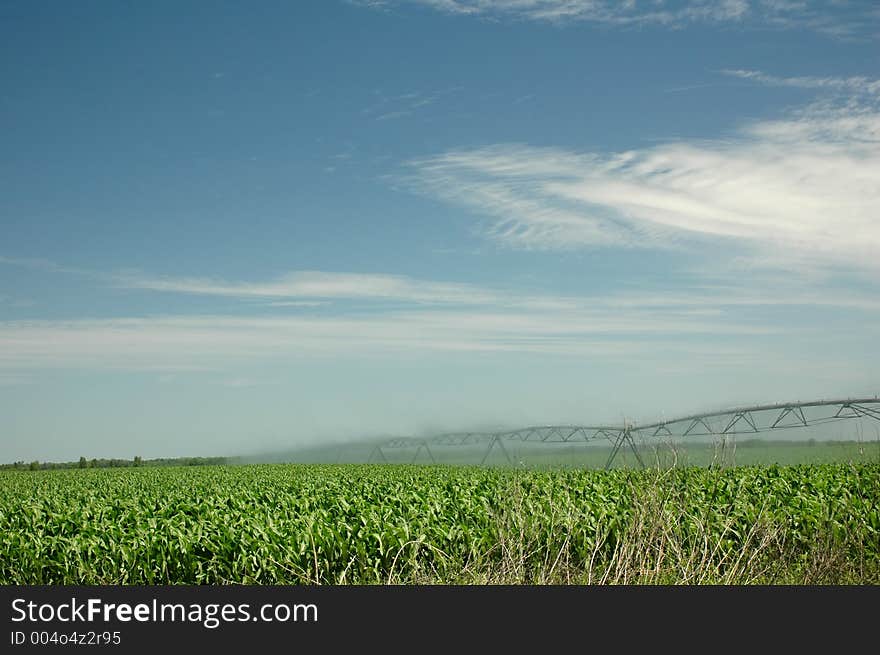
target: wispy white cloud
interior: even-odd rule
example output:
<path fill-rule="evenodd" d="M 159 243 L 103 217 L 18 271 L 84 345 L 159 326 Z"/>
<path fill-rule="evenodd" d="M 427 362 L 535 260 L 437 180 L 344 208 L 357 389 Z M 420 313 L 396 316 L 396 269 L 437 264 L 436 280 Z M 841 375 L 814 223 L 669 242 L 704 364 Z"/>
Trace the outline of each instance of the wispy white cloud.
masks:
<path fill-rule="evenodd" d="M 48 260 L 0 257 L 0 265 L 21 267 L 48 272 L 81 276 L 118 288 L 198 295 L 270 300 L 269 306 L 319 307 L 334 299 L 388 301 L 405 303 L 479 305 L 499 304 L 540 305 L 547 301 L 540 297 L 529 298 L 464 283 L 441 282 L 419 279 L 401 275 L 313 271 L 295 271 L 270 280 L 252 282 L 223 280 L 214 278 L 186 278 L 166 276 L 152 276 L 139 273 L 103 272 L 64 266 Z M 0 296 L 0 302 L 9 301 L 5 296 Z"/>
<path fill-rule="evenodd" d="M 269 298 L 380 300 L 420 303 L 486 304 L 498 301 L 498 296 L 492 292 L 472 285 L 429 281 L 396 275 L 369 274 L 311 271 L 297 271 L 266 282 L 232 282 L 203 278 L 188 278 L 125 276 L 117 277 L 116 284 L 122 287 L 167 292 L 247 298 Z M 321 301 L 297 300 L 296 304 L 302 306 L 316 306 Z"/>
<path fill-rule="evenodd" d="M 648 22 L 671 23 L 677 20 L 703 20 L 720 21 L 738 19 L 750 11 L 749 3 L 745 0 L 696 0 L 661 2 L 640 2 L 635 0 L 414 0 L 367 0 L 356 4 L 379 8 L 410 4 L 421 5 L 449 14 L 520 18 L 544 21 L 579 20 L 613 23 L 643 23 Z"/>
<path fill-rule="evenodd" d="M 376 120 L 379 121 L 391 120 L 411 115 L 412 112 L 407 110 L 402 110 L 398 111 L 393 111 L 382 114 L 376 117 Z"/>
<path fill-rule="evenodd" d="M 376 100 L 369 106 L 364 108 L 361 113 L 370 116 L 374 116 L 376 121 L 387 121 L 411 116 L 419 112 L 443 99 L 447 99 L 462 90 L 462 87 L 450 87 L 424 93 L 416 91 L 393 95 L 388 95 L 381 90 L 374 90 Z"/>
<path fill-rule="evenodd" d="M 329 305 L 331 301 L 274 301 L 267 303 L 268 306 L 275 307 L 317 307 Z"/>
<path fill-rule="evenodd" d="M 65 273 L 74 275 L 93 276 L 93 272 L 76 267 L 64 266 L 50 260 L 41 258 L 33 258 L 11 257 L 0 255 L 0 265 L 4 265 L 27 268 L 33 270 L 54 273 Z"/>
<path fill-rule="evenodd" d="M 276 362 L 284 358 L 384 354 L 399 352 L 433 353 L 452 352 L 507 352 L 614 357 L 657 349 L 660 342 L 672 352 L 711 352 L 713 347 L 722 352 L 727 348 L 680 340 L 681 335 L 701 335 L 715 339 L 733 335 L 771 336 L 775 329 L 727 321 L 703 313 L 664 309 L 638 310 L 620 308 L 614 312 L 591 310 L 531 312 L 495 311 L 410 311 L 368 316 L 259 318 L 220 316 L 181 316 L 141 318 L 21 321 L 0 322 L 0 370 L 69 367 L 104 369 L 108 368 L 168 371 L 221 369 L 236 363 Z"/>
<path fill-rule="evenodd" d="M 880 94 L 880 80 L 870 78 L 863 76 L 839 77 L 828 76 L 824 77 L 806 76 L 782 77 L 767 74 L 758 70 L 736 69 L 725 69 L 720 72 L 726 75 L 748 80 L 771 86 L 838 91 L 850 94 Z"/>
<path fill-rule="evenodd" d="M 422 280 L 401 276 L 300 272 L 268 282 L 228 282 L 200 279 L 106 277 L 122 286 L 166 292 L 219 296 L 318 307 L 327 300 L 283 300 L 289 296 L 380 301 L 353 309 L 335 302 L 331 311 L 312 311 L 281 316 L 263 311 L 246 316 L 200 315 L 58 320 L 13 320 L 0 322 L 0 374 L 8 381 L 29 379 L 31 369 L 69 368 L 156 371 L 164 374 L 180 371 L 211 371 L 238 381 L 240 367 L 283 362 L 305 357 L 388 356 L 398 354 L 441 357 L 446 353 L 512 353 L 583 358 L 587 361 L 637 362 L 660 353 L 669 361 L 699 361 L 701 366 L 760 364 L 762 358 L 779 356 L 768 343 L 789 344 L 819 338 L 828 331 L 819 321 L 800 321 L 800 308 L 846 310 L 857 335 L 880 324 L 880 300 L 868 290 L 827 293 L 802 288 L 792 279 L 751 287 L 704 280 L 696 284 L 578 296 L 531 293 Z M 790 307 L 799 322 L 778 319 Z M 245 304 L 252 309 L 267 302 Z M 392 309 L 386 301 L 398 300 Z"/>
<path fill-rule="evenodd" d="M 766 307 L 778 308 L 797 307 L 812 309 L 849 310 L 870 313 L 880 313 L 880 298 L 872 291 L 863 291 L 815 288 L 806 290 L 799 280 L 787 280 L 765 276 L 757 276 L 745 281 L 741 278 L 723 283 L 716 283 L 670 290 L 658 290 L 653 293 L 639 292 L 621 292 L 584 299 L 590 306 L 605 308 L 609 310 L 624 307 L 646 310 L 660 307 L 668 309 L 688 309 L 694 312 L 702 311 L 710 315 L 724 316 L 741 308 L 759 309 Z"/>
<path fill-rule="evenodd" d="M 877 17 L 870 0 L 853 0 L 845 2 L 829 2 L 821 0 L 529 0 L 352 0 L 354 4 L 377 9 L 386 9 L 410 5 L 422 6 L 448 14 L 496 19 L 528 20 L 558 23 L 582 21 L 610 25 L 657 25 L 675 28 L 697 23 L 751 25 L 759 28 L 808 29 L 839 37 L 848 37 L 870 31 L 872 23 L 876 29 Z"/>
<path fill-rule="evenodd" d="M 512 144 L 448 152 L 410 162 L 406 182 L 419 191 L 458 204 L 491 219 L 485 234 L 512 247 L 547 249 L 602 247 L 671 249 L 687 243 L 725 244 L 758 262 L 797 269 L 840 267 L 875 272 L 880 269 L 880 222 L 876 221 L 880 198 L 880 113 L 875 103 L 851 100 L 841 104 L 818 103 L 780 119 L 750 123 L 725 140 L 676 142 L 620 153 L 578 153 L 561 149 Z"/>
<path fill-rule="evenodd" d="M 729 280 L 721 281 L 716 263 L 715 275 L 694 274 L 690 281 L 680 282 L 675 289 L 659 288 L 650 293 L 630 293 L 620 290 L 597 295 L 562 295 L 416 279 L 405 276 L 320 272 L 295 272 L 268 282 L 231 282 L 206 279 L 168 278 L 123 278 L 117 281 L 118 286 L 170 293 L 234 297 L 244 299 L 283 298 L 320 298 L 324 300 L 273 300 L 265 304 L 272 307 L 320 308 L 330 305 L 331 299 L 353 301 L 388 301 L 400 304 L 471 307 L 495 310 L 562 311 L 580 311 L 592 308 L 616 309 L 620 308 L 716 311 L 731 307 L 791 306 L 834 307 L 869 311 L 880 310 L 880 300 L 870 294 L 838 289 L 824 294 L 781 279 L 764 276 L 757 288 L 745 289 Z"/>
<path fill-rule="evenodd" d="M 713 259 L 710 271 L 696 266 L 672 285 L 643 287 L 637 293 L 618 288 L 597 294 L 563 295 L 543 291 L 420 279 L 402 275 L 350 273 L 319 271 L 297 271 L 264 281 L 232 281 L 213 278 L 186 278 L 126 273 L 107 273 L 69 268 L 47 260 L 40 260 L 44 269 L 60 274 L 71 271 L 119 289 L 232 298 L 259 303 L 251 306 L 314 309 L 334 307 L 336 315 L 351 308 L 342 301 L 366 303 L 360 309 L 376 312 L 399 311 L 399 307 L 444 307 L 482 311 L 568 312 L 629 309 L 654 311 L 660 309 L 698 314 L 718 314 L 732 307 L 796 306 L 837 308 L 871 312 L 880 310 L 880 301 L 873 290 L 841 287 L 820 289 L 802 284 L 804 279 L 762 272 L 758 277 L 752 275 L 752 286 L 744 286 L 735 267 Z M 17 307 L 25 305 L 0 295 L 0 302 Z M 14 265 L 30 267 L 30 260 L 12 260 Z"/>
<path fill-rule="evenodd" d="M 876 38 L 879 16 L 873 0 L 762 0 L 754 3 L 759 9 L 761 20 L 764 25 L 787 29 L 807 29 L 832 37 L 845 39 L 860 38 Z"/>

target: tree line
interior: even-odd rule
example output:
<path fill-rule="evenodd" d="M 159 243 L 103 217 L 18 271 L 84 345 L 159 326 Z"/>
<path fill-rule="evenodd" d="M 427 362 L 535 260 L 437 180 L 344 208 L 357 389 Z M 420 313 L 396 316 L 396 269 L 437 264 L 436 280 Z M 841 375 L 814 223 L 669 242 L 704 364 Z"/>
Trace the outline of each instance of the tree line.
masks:
<path fill-rule="evenodd" d="M 229 463 L 226 457 L 198 457 L 160 458 L 145 460 L 139 456 L 135 456 L 132 460 L 116 458 L 96 458 L 88 459 L 81 456 L 78 461 L 58 462 L 41 462 L 36 460 L 31 462 L 19 461 L 8 464 L 0 464 L 0 470 L 43 470 L 66 469 L 109 468 L 171 466 L 190 466 L 221 465 Z"/>

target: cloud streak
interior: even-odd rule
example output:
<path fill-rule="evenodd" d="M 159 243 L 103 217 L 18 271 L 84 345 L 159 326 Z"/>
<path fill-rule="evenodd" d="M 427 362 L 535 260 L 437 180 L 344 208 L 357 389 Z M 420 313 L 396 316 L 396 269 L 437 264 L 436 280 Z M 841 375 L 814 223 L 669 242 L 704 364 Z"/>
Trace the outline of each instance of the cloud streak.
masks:
<path fill-rule="evenodd" d="M 773 348 L 819 338 L 828 331 L 816 319 L 793 323 L 782 315 L 791 307 L 789 316 L 802 317 L 800 309 L 845 311 L 856 336 L 880 321 L 880 303 L 874 294 L 849 290 L 833 293 L 806 292 L 793 280 L 774 281 L 748 290 L 737 284 L 713 284 L 703 279 L 700 286 L 681 286 L 581 296 L 546 295 L 414 279 L 403 276 L 299 271 L 267 282 L 233 282 L 199 279 L 105 277 L 126 288 L 265 301 L 259 305 L 305 306 L 310 312 L 279 315 L 267 308 L 248 316 L 212 315 L 134 316 L 105 319 L 8 320 L 0 322 L 0 376 L 9 384 L 28 379 L 29 370 L 67 368 L 95 370 L 188 371 L 230 371 L 242 366 L 292 362 L 302 358 L 388 357 L 397 355 L 434 357 L 457 353 L 583 357 L 585 362 L 635 363 L 662 353 L 666 360 L 725 366 L 762 363 L 760 357 L 779 356 Z M 287 297 L 379 301 L 355 308 L 339 303 L 324 307 L 328 300 L 282 300 Z M 388 299 L 404 306 L 388 308 Z"/>
<path fill-rule="evenodd" d="M 751 122 L 727 140 L 678 142 L 618 153 L 578 153 L 556 148 L 511 144 L 451 151 L 409 162 L 405 181 L 413 189 L 459 205 L 490 219 L 484 234 L 510 247 L 552 250 L 604 247 L 670 249 L 684 245 L 713 244 L 731 247 L 765 265 L 800 269 L 844 268 L 874 273 L 880 270 L 880 223 L 876 220 L 880 199 L 880 114 L 875 103 L 851 101 L 843 104 L 818 103 L 780 120 Z"/>
<path fill-rule="evenodd" d="M 532 313 L 492 311 L 441 311 L 388 313 L 377 316 L 250 318 L 223 316 L 181 316 L 138 318 L 20 321 L 0 322 L 0 369 L 19 371 L 34 368 L 74 367 L 96 369 L 175 370 L 220 369 L 235 363 L 276 362 L 285 358 L 403 353 L 484 352 L 507 352 L 608 357 L 656 349 L 658 340 L 671 339 L 664 347 L 679 352 L 701 347 L 676 338 L 682 335 L 710 335 L 715 339 L 732 335 L 772 335 L 774 329 L 718 321 L 716 317 L 678 310 L 635 310 L 623 308 L 617 312 L 589 311 Z"/>
<path fill-rule="evenodd" d="M 838 37 L 850 37 L 868 32 L 878 22 L 872 3 L 866 0 L 830 3 L 817 0 L 524 0 L 354 0 L 354 4 L 379 9 L 414 5 L 453 15 L 557 23 L 586 22 L 616 26 L 633 26 L 654 25 L 674 29 L 693 24 L 749 25 L 764 29 L 770 26 L 779 29 L 807 29 Z"/>
<path fill-rule="evenodd" d="M 366 274 L 316 271 L 296 271 L 270 281 L 258 282 L 231 282 L 207 278 L 184 278 L 123 276 L 117 279 L 116 285 L 127 288 L 198 295 L 277 299 L 288 298 L 304 299 L 297 305 L 316 304 L 307 299 L 319 301 L 331 299 L 397 301 L 401 302 L 438 304 L 486 304 L 495 302 L 499 299 L 494 293 L 472 285 L 426 281 L 398 275 Z"/>
<path fill-rule="evenodd" d="M 430 93 L 412 92 L 388 96 L 380 90 L 376 90 L 377 101 L 361 111 L 363 115 L 374 115 L 374 121 L 389 121 L 412 116 L 437 102 L 461 91 L 461 87 L 451 87 L 449 88 L 439 89 Z"/>
<path fill-rule="evenodd" d="M 622 290 L 609 290 L 603 294 L 569 295 L 422 279 L 401 275 L 352 273 L 317 271 L 295 271 L 264 281 L 232 281 L 206 277 L 193 278 L 122 273 L 106 273 L 66 267 L 47 260 L 38 260 L 42 271 L 71 274 L 97 280 L 114 288 L 161 293 L 237 298 L 243 301 L 260 301 L 261 306 L 274 308 L 329 309 L 338 314 L 344 300 L 364 303 L 363 308 L 378 312 L 389 312 L 388 304 L 419 307 L 475 308 L 492 311 L 550 311 L 617 310 L 622 307 L 645 310 L 663 309 L 715 313 L 734 307 L 794 306 L 835 308 L 869 312 L 880 311 L 880 301 L 875 294 L 854 288 L 824 290 L 807 289 L 795 279 L 763 275 L 752 289 L 743 287 L 741 278 L 723 275 L 716 260 L 714 274 L 698 271 L 671 288 L 662 287 L 644 288 L 635 293 Z M 0 263 L 33 268 L 31 260 L 0 257 Z M 0 296 L 0 303 L 22 305 L 5 296 Z"/>
<path fill-rule="evenodd" d="M 780 77 L 767 74 L 761 71 L 742 69 L 726 69 L 719 72 L 726 75 L 756 82 L 769 86 L 838 91 L 850 94 L 862 94 L 875 95 L 880 94 L 880 80 L 873 79 L 862 76 L 840 77 L 822 77 L 808 76 Z"/>

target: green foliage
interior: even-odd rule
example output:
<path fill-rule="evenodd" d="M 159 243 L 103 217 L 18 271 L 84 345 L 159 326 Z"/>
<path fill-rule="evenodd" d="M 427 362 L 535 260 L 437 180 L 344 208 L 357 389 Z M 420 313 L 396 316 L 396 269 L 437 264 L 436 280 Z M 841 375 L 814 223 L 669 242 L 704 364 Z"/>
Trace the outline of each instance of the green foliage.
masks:
<path fill-rule="evenodd" d="M 144 460 L 138 455 L 131 460 L 115 458 L 111 459 L 104 458 L 87 460 L 84 456 L 75 462 L 42 462 L 36 461 L 26 464 L 22 461 L 0 465 L 0 470 L 46 470 L 82 468 L 117 468 L 151 466 L 211 466 L 227 464 L 227 458 L 221 457 L 196 457 L 174 458 L 163 458 Z"/>
<path fill-rule="evenodd" d="M 731 565 L 753 546 L 756 533 L 767 528 L 774 534 L 773 548 L 761 553 L 762 572 L 777 562 L 803 572 L 815 563 L 817 543 L 845 563 L 857 582 L 880 569 L 880 464 L 712 469 L 687 468 L 662 471 L 517 471 L 460 467 L 274 465 L 184 468 L 75 469 L 46 472 L 6 471 L 0 475 L 0 584 L 262 584 L 510 581 L 554 580 L 564 560 L 567 576 L 620 569 L 623 554 L 631 551 L 641 558 L 630 571 L 636 581 L 656 570 L 676 581 L 688 580 L 693 571 L 683 565 L 688 553 L 703 553 L 699 565 L 723 582 Z"/>

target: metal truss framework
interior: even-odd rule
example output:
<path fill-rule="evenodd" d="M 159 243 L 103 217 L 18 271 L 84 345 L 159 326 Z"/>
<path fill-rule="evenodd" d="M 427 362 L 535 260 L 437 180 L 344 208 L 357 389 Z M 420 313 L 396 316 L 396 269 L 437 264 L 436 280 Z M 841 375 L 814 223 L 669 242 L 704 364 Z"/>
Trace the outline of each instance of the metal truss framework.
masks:
<path fill-rule="evenodd" d="M 552 425 L 528 427 L 514 430 L 487 432 L 481 431 L 446 433 L 425 438 L 397 437 L 377 445 L 370 454 L 369 461 L 388 461 L 383 449 L 416 449 L 410 462 L 415 463 L 423 449 L 432 463 L 436 462 L 430 446 L 460 446 L 486 444 L 487 448 L 480 463 L 484 464 L 492 450 L 497 447 L 504 455 L 509 464 L 513 463 L 504 442 L 543 443 L 584 443 L 606 438 L 613 446 L 605 467 L 609 469 L 622 448 L 630 448 L 640 466 L 645 466 L 635 440 L 645 441 L 649 438 L 710 436 L 726 438 L 732 435 L 765 433 L 780 430 L 821 425 L 848 419 L 870 418 L 880 422 L 880 397 L 857 399 L 825 400 L 757 405 L 696 414 L 642 425 L 627 422 L 619 426 Z"/>

